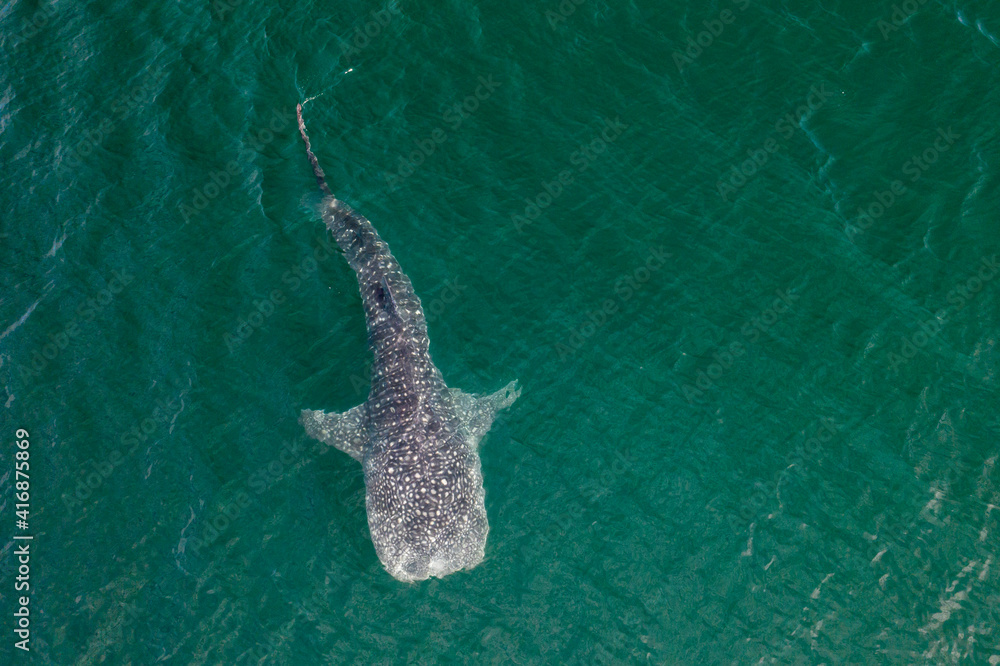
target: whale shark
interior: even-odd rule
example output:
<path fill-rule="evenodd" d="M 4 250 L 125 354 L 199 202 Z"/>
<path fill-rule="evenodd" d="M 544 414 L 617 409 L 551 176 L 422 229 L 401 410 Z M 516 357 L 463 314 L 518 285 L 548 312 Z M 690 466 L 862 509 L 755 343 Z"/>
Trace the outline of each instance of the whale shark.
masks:
<path fill-rule="evenodd" d="M 322 218 L 357 277 L 366 319 L 369 346 L 374 356 L 369 397 L 364 403 L 342 413 L 303 409 L 299 420 L 309 435 L 350 455 L 363 465 L 367 519 L 376 554 L 388 573 L 400 581 L 412 582 L 476 567 L 484 557 L 488 528 L 479 446 L 498 412 L 509 407 L 521 393 L 516 379 L 491 395 L 474 395 L 447 386 L 431 359 L 424 311 L 409 279 L 371 223 L 332 193 L 312 149 L 299 103 L 297 111 L 299 129 L 323 199 Z"/>

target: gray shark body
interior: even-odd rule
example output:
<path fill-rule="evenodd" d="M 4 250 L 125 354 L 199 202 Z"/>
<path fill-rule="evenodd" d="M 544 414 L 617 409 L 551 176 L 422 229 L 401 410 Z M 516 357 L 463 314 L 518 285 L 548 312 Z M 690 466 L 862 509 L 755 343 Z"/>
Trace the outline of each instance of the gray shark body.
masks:
<path fill-rule="evenodd" d="M 299 106 L 299 127 L 320 188 L 326 194 L 321 215 L 358 279 L 367 324 L 369 345 L 374 355 L 369 399 L 364 403 L 342 414 L 303 409 L 300 420 L 308 434 L 347 453 L 363 465 L 368 523 L 377 555 L 388 572 L 401 581 L 415 581 L 473 567 L 483 559 L 488 527 L 478 446 L 498 411 L 510 406 L 519 395 L 515 380 L 493 395 L 479 396 L 448 388 L 431 359 L 424 312 L 412 284 L 370 222 L 332 195 L 310 146 Z"/>

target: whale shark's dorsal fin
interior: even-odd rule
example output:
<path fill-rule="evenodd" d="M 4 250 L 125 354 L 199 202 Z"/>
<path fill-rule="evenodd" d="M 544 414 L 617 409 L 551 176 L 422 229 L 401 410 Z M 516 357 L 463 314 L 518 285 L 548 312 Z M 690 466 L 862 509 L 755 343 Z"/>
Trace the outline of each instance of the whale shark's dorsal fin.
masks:
<path fill-rule="evenodd" d="M 385 311 L 393 315 L 398 315 L 398 305 L 393 295 L 387 278 L 383 276 L 380 281 L 380 288 L 379 301 Z"/>
<path fill-rule="evenodd" d="M 309 436 L 333 446 L 361 462 L 363 461 L 364 450 L 369 437 L 366 405 L 362 404 L 344 413 L 329 413 L 317 410 L 302 410 L 299 420 Z"/>

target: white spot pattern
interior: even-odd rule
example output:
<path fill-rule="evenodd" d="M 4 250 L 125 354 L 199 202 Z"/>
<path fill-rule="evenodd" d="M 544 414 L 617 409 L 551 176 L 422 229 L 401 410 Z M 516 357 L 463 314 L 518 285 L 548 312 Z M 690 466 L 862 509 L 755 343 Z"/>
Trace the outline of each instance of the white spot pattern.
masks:
<path fill-rule="evenodd" d="M 482 560 L 488 529 L 478 443 L 490 426 L 496 413 L 512 404 L 519 394 L 515 381 L 491 396 L 471 396 L 447 387 L 430 357 L 424 312 L 410 282 L 370 222 L 341 201 L 330 198 L 323 218 L 358 277 L 374 361 L 368 402 L 340 416 L 305 410 L 302 421 L 309 433 L 362 460 L 365 477 L 368 522 L 376 552 L 389 573 L 400 580 L 414 581 L 473 567 Z"/>

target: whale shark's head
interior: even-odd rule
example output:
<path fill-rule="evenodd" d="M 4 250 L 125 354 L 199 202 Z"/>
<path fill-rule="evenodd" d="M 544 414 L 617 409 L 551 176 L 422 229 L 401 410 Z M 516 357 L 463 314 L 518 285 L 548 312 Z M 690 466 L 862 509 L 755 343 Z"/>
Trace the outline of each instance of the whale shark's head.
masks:
<path fill-rule="evenodd" d="M 475 449 L 456 431 L 439 424 L 430 440 L 426 429 L 415 438 L 411 432 L 398 435 L 381 447 L 375 446 L 365 462 L 366 504 L 371 535 L 379 558 L 388 572 L 397 579 L 408 582 L 444 576 L 464 568 L 472 568 L 482 561 L 488 529 L 480 461 Z"/>

